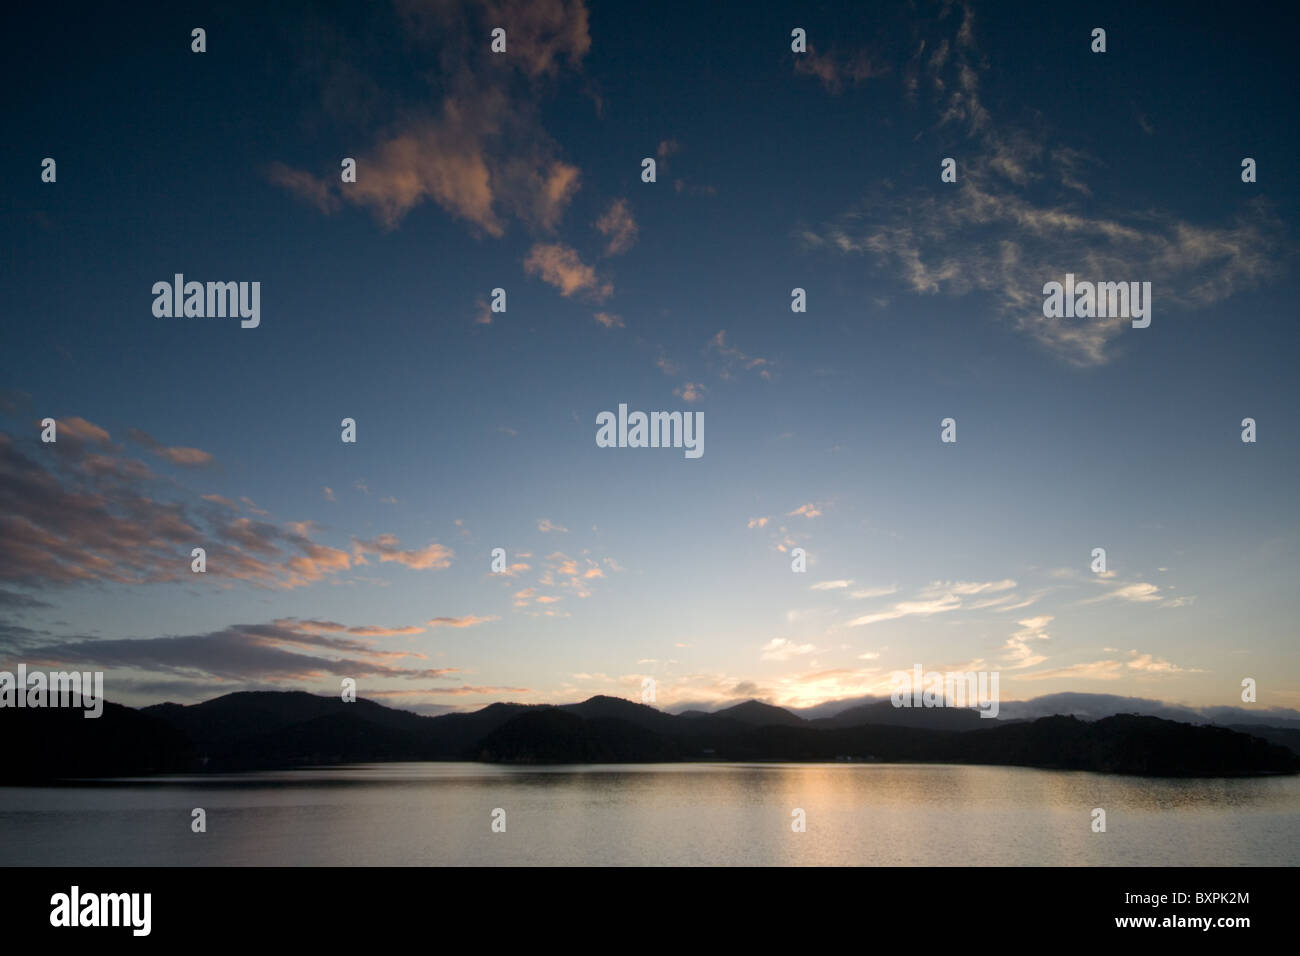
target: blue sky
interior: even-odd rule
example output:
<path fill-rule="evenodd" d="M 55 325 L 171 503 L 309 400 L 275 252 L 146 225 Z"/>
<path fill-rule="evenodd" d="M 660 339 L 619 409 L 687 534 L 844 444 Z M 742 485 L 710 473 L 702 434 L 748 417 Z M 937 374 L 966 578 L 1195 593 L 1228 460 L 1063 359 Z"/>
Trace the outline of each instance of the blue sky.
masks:
<path fill-rule="evenodd" d="M 1105 5 L 1051 14 L 1033 6 L 748 6 L 743 13 L 667 3 L 640 9 L 550 1 L 380 5 L 346 14 L 166 12 L 131 25 L 95 10 L 80 29 L 32 21 L 7 68 L 32 94 L 7 106 L 0 414 L 0 658 L 105 668 L 109 698 L 137 704 L 267 686 L 333 692 L 350 675 L 363 695 L 430 712 L 506 699 L 560 702 L 603 692 L 639 698 L 643 677 L 655 677 L 659 706 L 712 705 L 752 696 L 791 706 L 885 692 L 893 669 L 998 669 L 1004 699 L 1074 691 L 1142 696 L 1200 706 L 1238 704 L 1242 677 L 1260 680 L 1260 706 L 1300 707 L 1294 651 L 1297 466 L 1292 92 L 1297 81 L 1285 31 L 1199 5 Z M 1042 317 L 1042 285 L 1070 272 L 1093 281 L 1151 281 L 1153 323 Z M 595 415 L 618 408 L 704 412 L 705 454 L 595 446 Z M 179 271 L 194 280 L 261 282 L 261 322 L 153 316 L 151 286 Z M 60 421 L 59 443 L 40 443 L 40 419 Z M 492 547 L 523 568 L 491 575 Z M 207 548 L 208 573 L 190 573 L 190 548 Z M 358 159 L 357 183 L 339 182 L 342 157 Z M 1090 572 L 1092 548 L 1107 548 L 1108 574 Z M 507 289 L 506 313 L 484 311 L 496 287 Z M 507 29 L 507 53 L 490 54 L 488 33 Z M 942 418 L 957 419 L 957 443 L 938 441 Z M 940 160 L 957 159 L 958 182 L 940 182 Z M 207 53 L 190 52 L 192 27 L 207 29 Z M 809 53 L 791 52 L 792 28 L 807 30 Z M 343 417 L 359 423 L 356 444 L 339 441 Z M 807 550 L 808 572 L 792 573 L 790 548 Z M 1258 182 L 1241 182 L 1241 158 L 1257 160 Z M 1107 29 L 1107 53 L 1089 51 L 1095 26 Z M 1258 421 L 1257 443 L 1239 440 L 1245 416 Z M 807 313 L 790 311 L 793 287 L 807 290 Z M 657 159 L 657 182 L 641 182 L 642 158 Z M 45 156 L 57 159 L 57 182 L 40 181 Z"/>

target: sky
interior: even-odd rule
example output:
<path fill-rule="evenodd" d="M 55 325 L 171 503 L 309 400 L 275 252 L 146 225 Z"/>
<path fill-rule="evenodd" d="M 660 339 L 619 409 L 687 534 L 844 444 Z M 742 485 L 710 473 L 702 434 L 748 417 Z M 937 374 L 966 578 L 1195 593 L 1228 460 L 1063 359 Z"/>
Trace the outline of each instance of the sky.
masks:
<path fill-rule="evenodd" d="M 361 696 L 431 714 L 497 701 L 566 702 L 602 693 L 639 700 L 650 677 L 659 708 L 713 707 L 753 697 L 793 708 L 889 692 L 894 670 L 996 670 L 1006 701 L 1070 692 L 1142 697 L 1194 707 L 1241 706 L 1242 679 L 1258 681 L 1258 708 L 1299 708 L 1296 347 L 1294 60 L 1287 31 L 1220 5 L 850 4 L 590 4 L 576 0 L 397 1 L 326 12 L 303 2 L 267 10 L 201 5 L 131 20 L 91 6 L 70 19 L 12 13 L 4 128 L 0 340 L 0 664 L 105 670 L 107 698 L 134 706 L 260 688 L 334 693 L 351 677 Z M 1151 320 L 1044 317 L 1043 285 L 1065 278 L 1151 283 Z M 597 446 L 596 417 L 619 408 L 703 414 L 703 451 Z M 260 319 L 155 315 L 153 286 L 180 273 L 189 281 L 259 282 Z M 43 419 L 57 420 L 57 442 L 41 441 Z"/>

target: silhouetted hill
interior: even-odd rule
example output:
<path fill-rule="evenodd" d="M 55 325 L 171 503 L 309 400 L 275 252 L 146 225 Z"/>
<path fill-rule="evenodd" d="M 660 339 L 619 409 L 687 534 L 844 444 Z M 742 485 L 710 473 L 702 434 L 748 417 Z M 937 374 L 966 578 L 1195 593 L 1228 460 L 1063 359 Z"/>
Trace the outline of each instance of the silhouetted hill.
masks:
<path fill-rule="evenodd" d="M 913 709 L 870 703 L 828 718 L 806 721 L 780 708 L 752 701 L 713 714 L 669 715 L 648 706 L 605 696 L 566 706 L 495 704 L 473 713 L 425 717 L 362 699 L 352 703 L 298 692 L 235 693 L 193 706 L 163 704 L 137 711 L 106 702 L 103 717 L 88 720 L 76 709 L 0 709 L 0 737 L 10 746 L 0 768 L 0 782 L 175 772 L 252 770 L 371 761 L 473 760 L 528 763 L 656 762 L 686 760 L 804 761 L 863 760 L 997 764 L 1165 776 L 1221 776 L 1300 771 L 1300 756 L 1275 741 L 1292 741 L 1293 731 L 1273 727 L 1273 743 L 1251 726 L 1248 735 L 1229 728 L 1181 723 L 1150 716 L 1118 715 L 1091 722 L 1062 716 L 1010 722 L 981 719 L 973 712 L 947 708 Z"/>
<path fill-rule="evenodd" d="M 1089 723 L 1072 717 L 1053 717 L 964 731 L 891 726 L 879 722 L 839 728 L 775 724 L 747 727 L 730 720 L 721 721 L 722 732 L 699 732 L 709 717 L 677 717 L 686 724 L 678 735 L 659 735 L 621 720 L 584 720 L 561 710 L 562 719 L 544 710 L 515 717 L 483 742 L 479 759 L 506 762 L 649 762 L 677 759 L 824 761 L 844 759 L 1016 765 L 1159 776 L 1231 776 L 1275 772 L 1300 773 L 1300 756 L 1264 740 L 1221 728 L 1182 724 L 1151 717 L 1120 715 Z"/>
<path fill-rule="evenodd" d="M 480 744 L 478 759 L 489 762 L 526 763 L 603 763 L 664 762 L 680 760 L 681 756 L 673 739 L 624 720 L 602 717 L 584 718 L 560 708 L 547 709 L 519 715 L 488 735 Z"/>
<path fill-rule="evenodd" d="M 0 709 L 0 738 L 4 743 L 4 759 L 0 761 L 0 783 L 11 784 L 60 778 L 91 778 L 191 771 L 197 764 L 195 746 L 185 735 L 163 721 L 127 707 L 105 702 L 100 718 L 85 718 L 80 708 Z"/>
<path fill-rule="evenodd" d="M 488 734 L 514 717 L 527 712 L 544 709 L 544 705 L 527 705 L 515 703 L 495 703 L 478 711 L 420 718 L 425 722 L 422 733 L 428 738 L 437 756 L 428 759 L 477 759 L 473 756 L 477 744 Z"/>
<path fill-rule="evenodd" d="M 1118 715 L 1091 722 L 1059 716 L 1001 726 L 987 731 L 961 735 L 971 745 L 966 749 L 974 762 L 1014 764 L 1154 776 L 1231 776 L 1270 772 L 1300 773 L 1300 756 L 1262 739 L 1219 727 L 1190 725 L 1150 716 Z"/>
<path fill-rule="evenodd" d="M 782 708 L 760 702 L 754 699 L 740 704 L 714 712 L 711 717 L 733 720 L 748 726 L 766 726 L 770 725 L 805 726 L 807 721 Z"/>
<path fill-rule="evenodd" d="M 282 692 L 263 691 L 259 692 L 236 692 L 195 705 L 183 706 L 170 703 L 143 708 L 140 712 L 161 719 L 182 731 L 199 746 L 209 748 L 260 736 L 330 715 L 348 715 L 376 725 L 414 732 L 426 718 L 404 711 L 389 708 L 365 699 L 349 703 L 338 697 L 324 697 L 300 691 Z"/>
<path fill-rule="evenodd" d="M 603 695 L 598 695 L 580 703 L 561 705 L 559 709 L 587 719 L 604 719 L 621 720 L 639 727 L 661 733 L 673 733 L 678 726 L 678 718 L 646 705 Z"/>
<path fill-rule="evenodd" d="M 193 742 L 203 770 L 240 770 L 361 761 L 473 759 L 474 746 L 487 734 L 513 717 L 530 709 L 530 704 L 495 703 L 477 712 L 430 717 L 390 708 L 361 697 L 353 702 L 301 692 L 239 692 L 187 707 L 168 703 L 143 709 L 142 713 L 169 723 Z"/>
<path fill-rule="evenodd" d="M 974 709 L 949 707 L 895 707 L 886 699 L 849 708 L 832 717 L 818 719 L 811 722 L 815 727 L 851 727 L 869 724 L 948 730 L 962 730 L 987 729 L 994 724 L 996 718 L 983 718 Z"/>
<path fill-rule="evenodd" d="M 1300 755 L 1300 729 L 1249 724 L 1227 724 L 1226 728 L 1245 734 L 1258 737 L 1274 744 L 1285 747 L 1295 753 Z"/>

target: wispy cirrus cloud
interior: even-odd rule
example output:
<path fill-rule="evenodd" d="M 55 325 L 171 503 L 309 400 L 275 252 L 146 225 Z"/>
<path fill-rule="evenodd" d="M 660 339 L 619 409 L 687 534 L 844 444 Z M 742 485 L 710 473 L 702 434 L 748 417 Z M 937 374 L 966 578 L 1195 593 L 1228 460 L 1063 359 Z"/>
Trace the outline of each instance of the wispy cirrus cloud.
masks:
<path fill-rule="evenodd" d="M 1195 602 L 1195 595 L 1184 595 L 1170 598 L 1156 583 L 1137 581 L 1109 588 L 1102 594 L 1075 602 L 1081 605 L 1087 605 L 1112 601 L 1142 604 L 1157 604 L 1163 608 L 1177 608 L 1186 606 Z M 1098 574 L 1098 583 L 1107 583 Z"/>
<path fill-rule="evenodd" d="M 898 591 L 898 587 L 895 584 L 890 586 L 884 586 L 860 589 L 854 591 L 850 593 L 850 597 L 857 599 L 865 599 L 892 595 Z"/>
<path fill-rule="evenodd" d="M 1038 671 L 1015 675 L 1015 679 L 1028 680 L 1068 679 L 1073 680 L 1112 680 L 1130 676 L 1135 672 L 1142 675 L 1165 676 L 1186 673 L 1202 673 L 1200 669 L 1183 667 L 1149 653 L 1130 650 L 1127 661 L 1113 658 L 1079 663 L 1046 671 Z"/>
<path fill-rule="evenodd" d="M 927 616 L 954 611 L 963 606 L 960 599 L 954 595 L 949 594 L 936 598 L 899 602 L 886 610 L 860 616 L 849 621 L 848 626 L 853 627 L 864 626 L 891 620 L 915 616 Z"/>
<path fill-rule="evenodd" d="M 1018 622 L 1020 629 L 1009 637 L 1005 644 L 1007 665 L 1013 669 L 1033 667 L 1045 661 L 1046 657 L 1033 649 L 1031 642 L 1051 639 L 1045 628 L 1054 618 L 1049 615 L 1040 615 Z"/>
<path fill-rule="evenodd" d="M 468 615 L 461 617 L 436 617 L 431 619 L 426 623 L 429 628 L 447 627 L 456 628 L 463 628 L 472 627 L 498 620 L 498 616 L 492 615 L 486 616 Z"/>
<path fill-rule="evenodd" d="M 1101 281 L 1149 281 L 1162 309 L 1207 307 L 1282 274 L 1293 244 L 1284 241 L 1284 223 L 1262 199 L 1247 203 L 1224 223 L 1197 223 L 1160 210 L 1103 209 L 1093 202 L 1086 176 L 1096 163 L 1083 148 L 1045 145 L 1060 138 L 1052 131 L 992 118 L 981 97 L 980 74 L 985 67 L 974 50 L 974 13 L 963 3 L 956 35 L 936 43 L 924 37 L 903 75 L 907 94 L 929 88 L 938 117 L 932 131 L 948 155 L 961 156 L 957 183 L 900 197 L 888 184 L 821 227 L 802 232 L 805 245 L 844 255 L 862 255 L 886 269 L 918 295 L 962 297 L 977 293 L 987 295 L 1003 320 L 1070 365 L 1101 365 L 1113 358 L 1115 341 L 1129 324 L 1125 321 L 1049 319 L 1042 315 L 1044 283 L 1061 280 L 1068 271 Z"/>
<path fill-rule="evenodd" d="M 790 660 L 796 657 L 804 656 L 816 652 L 817 648 L 813 644 L 807 643 L 801 644 L 782 638 L 773 638 L 761 648 L 760 659 L 766 661 L 777 661 L 782 662 Z"/>
<path fill-rule="evenodd" d="M 857 617 L 849 621 L 847 626 L 857 627 L 910 617 L 925 617 L 958 610 L 966 606 L 962 599 L 976 595 L 1009 590 L 1018 584 L 1013 578 L 985 582 L 967 581 L 935 581 L 919 591 L 912 600 L 898 602 L 886 609 Z"/>
<path fill-rule="evenodd" d="M 764 379 L 771 379 L 773 363 L 766 358 L 750 355 L 727 343 L 726 330 L 719 330 L 708 342 L 706 351 L 717 356 L 721 363 L 718 375 L 726 382 L 734 378 L 737 371 L 757 370 L 760 377 Z"/>
<path fill-rule="evenodd" d="M 826 90 L 833 94 L 839 94 L 847 86 L 856 86 L 872 78 L 882 76 L 890 72 L 890 66 L 876 62 L 863 50 L 847 55 L 841 55 L 834 52 L 820 53 L 810 43 L 806 53 L 794 55 L 794 72 L 814 76 L 821 81 Z"/>

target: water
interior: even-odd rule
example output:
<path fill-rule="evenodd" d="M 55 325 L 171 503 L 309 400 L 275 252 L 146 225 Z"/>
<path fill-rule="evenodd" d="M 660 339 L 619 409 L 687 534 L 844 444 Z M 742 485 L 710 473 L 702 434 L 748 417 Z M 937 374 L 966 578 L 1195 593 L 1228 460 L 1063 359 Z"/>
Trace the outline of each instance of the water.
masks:
<path fill-rule="evenodd" d="M 467 763 L 365 764 L 215 777 L 163 777 L 59 787 L 0 788 L 0 865 L 1198 865 L 1295 865 L 1300 863 L 1300 778 L 1168 780 L 1014 768 L 903 764 L 684 764 L 521 768 Z M 191 809 L 207 811 L 207 833 L 191 832 Z M 1092 809 L 1106 809 L 1107 833 L 1091 833 Z M 506 810 L 506 833 L 491 832 L 493 809 Z M 792 832 L 793 809 L 807 812 L 807 832 Z"/>

